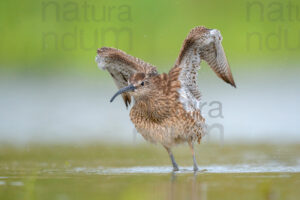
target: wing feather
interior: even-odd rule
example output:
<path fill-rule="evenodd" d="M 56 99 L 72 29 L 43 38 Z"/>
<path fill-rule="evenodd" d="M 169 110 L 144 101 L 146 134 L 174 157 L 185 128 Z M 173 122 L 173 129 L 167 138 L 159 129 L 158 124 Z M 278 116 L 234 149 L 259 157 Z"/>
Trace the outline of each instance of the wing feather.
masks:
<path fill-rule="evenodd" d="M 191 30 L 187 37 L 184 41 L 179 55 L 175 64 L 174 68 L 180 68 L 180 74 L 178 78 L 181 83 L 180 96 L 180 100 L 186 109 L 186 110 L 190 111 L 197 110 L 198 105 L 200 98 L 200 92 L 198 88 L 197 81 L 198 71 L 200 68 L 201 59 L 205 60 L 217 75 L 219 77 L 228 83 L 235 87 L 236 87 L 225 53 L 223 47 L 221 43 L 222 37 L 219 31 L 215 29 L 208 29 L 202 26 L 201 27 L 197 27 Z"/>
<path fill-rule="evenodd" d="M 146 74 L 146 76 L 150 76 L 154 75 L 158 73 L 156 67 L 137 58 L 129 55 L 122 51 L 114 48 L 103 47 L 99 49 L 98 48 L 97 53 L 96 60 L 98 67 L 109 72 L 114 81 L 116 85 L 119 89 L 128 86 L 129 77 L 138 72 L 142 72 Z M 126 107 L 131 103 L 131 96 L 127 93 L 123 93 L 122 96 L 125 103 Z"/>
<path fill-rule="evenodd" d="M 210 44 L 205 46 L 200 52 L 200 58 L 206 61 L 208 64 L 218 76 L 226 82 L 230 84 L 234 87 L 236 87 L 231 71 L 230 67 L 227 60 L 223 47 L 221 43 L 221 39 L 218 39 L 214 42 L 210 43 Z"/>

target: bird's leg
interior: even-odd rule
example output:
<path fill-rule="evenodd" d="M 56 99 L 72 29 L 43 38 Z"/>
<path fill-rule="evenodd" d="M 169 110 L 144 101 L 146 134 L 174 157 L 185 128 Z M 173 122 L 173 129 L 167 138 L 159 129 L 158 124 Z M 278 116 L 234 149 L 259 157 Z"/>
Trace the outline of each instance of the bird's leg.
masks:
<path fill-rule="evenodd" d="M 195 156 L 194 146 L 192 141 L 189 141 L 188 143 L 190 147 L 193 157 L 193 167 L 194 171 L 198 171 L 198 168 Z"/>
<path fill-rule="evenodd" d="M 173 171 L 179 171 L 178 165 L 177 164 L 175 160 L 172 152 L 170 148 L 165 146 L 164 146 L 168 153 L 170 157 L 173 167 Z"/>

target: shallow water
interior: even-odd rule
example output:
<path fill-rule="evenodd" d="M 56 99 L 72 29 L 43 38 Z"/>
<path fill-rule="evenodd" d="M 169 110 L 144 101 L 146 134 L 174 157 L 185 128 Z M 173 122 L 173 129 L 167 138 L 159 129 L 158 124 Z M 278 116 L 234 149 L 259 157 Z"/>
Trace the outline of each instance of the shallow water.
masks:
<path fill-rule="evenodd" d="M 276 165 L 253 166 L 249 165 L 230 165 L 224 166 L 220 165 L 204 166 L 198 166 L 200 170 L 196 173 L 218 173 L 222 174 L 231 173 L 273 173 L 271 172 L 278 173 L 300 173 L 300 166 L 280 166 L 280 164 Z M 111 175 L 134 174 L 168 174 L 173 169 L 169 166 L 164 166 L 160 167 L 154 166 L 144 166 L 140 167 L 116 168 L 105 168 L 103 167 L 93 168 L 77 167 L 66 172 L 69 173 L 77 173 L 79 172 L 88 174 Z M 181 167 L 179 171 L 175 174 L 184 173 L 194 173 L 193 168 L 191 167 Z"/>
<path fill-rule="evenodd" d="M 276 145 L 228 145 L 222 146 L 204 144 L 196 147 L 199 170 L 196 174 L 192 169 L 192 161 L 188 148 L 184 146 L 174 149 L 174 154 L 180 167 L 180 171 L 173 173 L 167 155 L 162 148 L 152 145 L 123 146 L 95 144 L 86 146 L 62 145 L 32 145 L 20 147 L 5 145 L 0 145 L 0 199 L 16 200 L 23 199 L 63 200 L 76 199 L 198 199 L 202 200 L 215 199 L 298 199 L 300 195 L 300 166 L 299 145 L 282 146 Z"/>

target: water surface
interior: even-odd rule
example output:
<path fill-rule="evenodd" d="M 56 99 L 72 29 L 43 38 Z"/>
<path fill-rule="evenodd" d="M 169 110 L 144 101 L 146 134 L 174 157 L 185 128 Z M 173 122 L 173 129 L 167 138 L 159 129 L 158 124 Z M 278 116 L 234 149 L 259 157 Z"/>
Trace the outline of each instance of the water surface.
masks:
<path fill-rule="evenodd" d="M 174 154 L 180 167 L 180 171 L 173 174 L 167 154 L 164 150 L 158 146 L 145 144 L 128 146 L 124 145 L 119 146 L 103 144 L 77 145 L 31 145 L 16 147 L 8 145 L 0 145 L 0 199 L 16 200 L 23 199 L 50 199 L 135 199 L 263 199 L 297 199 L 300 195 L 300 166 L 299 145 L 227 145 L 223 146 L 204 144 L 197 147 L 196 151 L 200 170 L 195 174 L 192 169 L 192 161 L 190 153 L 186 146 L 179 147 L 174 150 Z"/>

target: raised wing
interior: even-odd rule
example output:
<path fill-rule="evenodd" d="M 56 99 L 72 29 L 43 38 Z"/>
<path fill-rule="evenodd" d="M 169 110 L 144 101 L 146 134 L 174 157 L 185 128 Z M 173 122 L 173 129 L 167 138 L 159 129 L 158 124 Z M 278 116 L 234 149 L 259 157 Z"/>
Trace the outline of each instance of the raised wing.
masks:
<path fill-rule="evenodd" d="M 205 60 L 208 64 L 214 71 L 217 75 L 227 83 L 228 83 L 234 87 L 236 87 L 231 71 L 230 67 L 227 60 L 223 47 L 221 43 L 222 39 L 222 37 L 219 31 L 217 30 L 211 30 L 210 33 L 211 37 L 213 37 L 213 42 L 211 42 L 207 45 L 203 45 L 205 46 L 200 50 L 200 55 L 201 59 Z"/>
<path fill-rule="evenodd" d="M 97 63 L 99 68 L 108 71 L 112 77 L 115 83 L 119 89 L 128 86 L 128 81 L 131 75 L 138 72 L 142 72 L 146 74 L 146 76 L 151 76 L 157 74 L 156 67 L 139 59 L 129 55 L 122 51 L 114 48 L 101 47 L 103 48 L 98 49 L 96 59 L 95 59 Z M 123 93 L 122 96 L 125 103 L 126 107 L 131 103 L 131 96 L 127 93 Z"/>
<path fill-rule="evenodd" d="M 197 27 L 191 30 L 186 39 L 185 39 L 178 58 L 175 64 L 174 68 L 179 68 L 181 69 L 179 77 L 181 84 L 181 88 L 179 92 L 181 97 L 181 102 L 183 103 L 187 110 L 195 110 L 196 105 L 200 99 L 200 94 L 197 83 L 197 72 L 200 68 L 201 59 L 205 60 L 208 64 L 218 76 L 226 82 L 230 84 L 234 87 L 236 87 L 228 62 L 221 43 L 222 37 L 219 31 L 215 29 L 208 29 L 202 26 L 203 27 Z"/>

